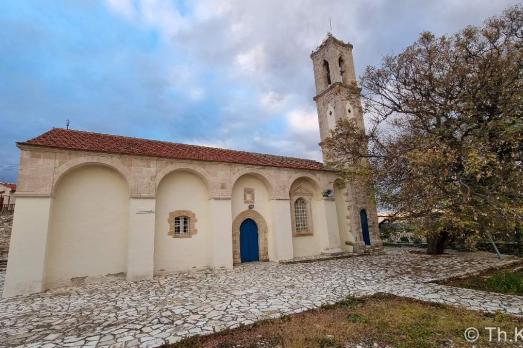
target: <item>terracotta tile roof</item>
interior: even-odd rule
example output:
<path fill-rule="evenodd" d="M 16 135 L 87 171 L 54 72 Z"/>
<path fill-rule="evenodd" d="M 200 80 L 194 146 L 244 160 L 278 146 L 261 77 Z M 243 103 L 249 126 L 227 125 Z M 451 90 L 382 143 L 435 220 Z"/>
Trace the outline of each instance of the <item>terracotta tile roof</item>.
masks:
<path fill-rule="evenodd" d="M 327 170 L 322 163 L 312 160 L 240 151 L 168 142 L 96 133 L 58 128 L 54 128 L 49 131 L 28 141 L 16 143 L 20 145 L 42 146 L 61 149 L 107 153 L 167 158 L 172 159 L 235 163 L 286 168 L 316 170 Z"/>
<path fill-rule="evenodd" d="M 0 185 L 10 188 L 12 191 L 16 191 L 16 184 L 12 183 L 10 183 L 0 182 Z"/>

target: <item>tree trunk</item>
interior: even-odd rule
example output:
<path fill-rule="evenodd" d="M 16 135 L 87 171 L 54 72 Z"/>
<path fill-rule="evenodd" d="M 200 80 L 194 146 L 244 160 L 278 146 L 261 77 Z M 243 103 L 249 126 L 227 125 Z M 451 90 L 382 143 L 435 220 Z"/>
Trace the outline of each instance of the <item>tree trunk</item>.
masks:
<path fill-rule="evenodd" d="M 518 223 L 515 228 L 515 241 L 517 245 L 516 248 L 517 249 L 515 255 L 519 256 L 523 256 L 523 237 L 522 239 L 523 234 L 523 230 L 522 230 L 520 225 Z"/>
<path fill-rule="evenodd" d="M 436 255 L 443 254 L 445 248 L 449 239 L 449 235 L 448 232 L 444 231 L 438 234 L 434 235 L 428 236 L 427 241 L 427 254 Z"/>

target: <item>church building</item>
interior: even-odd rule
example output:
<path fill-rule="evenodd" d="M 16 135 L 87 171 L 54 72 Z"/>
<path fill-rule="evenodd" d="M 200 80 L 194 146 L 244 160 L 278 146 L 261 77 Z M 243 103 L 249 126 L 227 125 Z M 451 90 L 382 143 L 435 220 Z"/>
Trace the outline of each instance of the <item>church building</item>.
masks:
<path fill-rule="evenodd" d="M 64 129 L 55 128 L 30 140 L 17 143 L 21 151 L 14 220 L 3 297 L 38 292 L 54 287 L 72 284 L 77 279 L 124 274 L 128 280 L 149 279 L 159 273 L 208 268 L 231 268 L 242 263 L 254 261 L 281 261 L 327 254 L 362 253 L 381 248 L 376 209 L 373 198 L 355 183 L 341 181 L 336 172 L 319 162 L 303 159 Z M 352 118 L 363 128 L 363 118 L 360 100 L 348 86 L 356 81 L 351 44 L 343 43 L 330 34 L 312 54 L 320 135 L 323 142 L 340 118 Z"/>

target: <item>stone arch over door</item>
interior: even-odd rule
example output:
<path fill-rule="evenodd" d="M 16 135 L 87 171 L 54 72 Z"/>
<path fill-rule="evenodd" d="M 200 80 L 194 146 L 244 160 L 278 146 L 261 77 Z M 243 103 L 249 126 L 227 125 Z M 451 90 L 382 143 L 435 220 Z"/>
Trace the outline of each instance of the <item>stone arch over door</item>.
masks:
<path fill-rule="evenodd" d="M 268 242 L 267 237 L 268 229 L 267 224 L 265 220 L 261 214 L 254 210 L 245 210 L 236 216 L 233 222 L 232 227 L 233 255 L 233 264 L 237 265 L 241 263 L 240 252 L 240 226 L 242 222 L 246 219 L 252 219 L 256 223 L 258 227 L 259 241 L 259 251 L 260 261 L 268 261 Z"/>

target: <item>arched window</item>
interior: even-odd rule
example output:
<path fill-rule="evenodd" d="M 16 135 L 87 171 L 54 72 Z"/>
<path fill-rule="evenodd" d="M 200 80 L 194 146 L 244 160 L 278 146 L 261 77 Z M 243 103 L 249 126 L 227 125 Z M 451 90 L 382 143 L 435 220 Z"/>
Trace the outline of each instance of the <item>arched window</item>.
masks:
<path fill-rule="evenodd" d="M 325 74 L 328 86 L 331 85 L 330 69 L 329 66 L 328 62 L 325 59 L 323 62 L 324 75 Z"/>
<path fill-rule="evenodd" d="M 340 56 L 338 60 L 339 69 L 342 82 L 344 82 L 344 71 L 345 73 L 344 66 L 344 61 L 342 57 Z"/>
<path fill-rule="evenodd" d="M 308 220 L 308 213 L 307 202 L 301 197 L 296 200 L 294 204 L 295 222 L 295 229 L 296 233 L 301 233 L 309 231 Z"/>
<path fill-rule="evenodd" d="M 293 237 L 309 236 L 313 235 L 312 203 L 313 195 L 313 189 L 311 189 L 310 184 L 302 182 L 296 185 L 294 185 L 290 191 L 290 209 L 293 233 Z"/>

